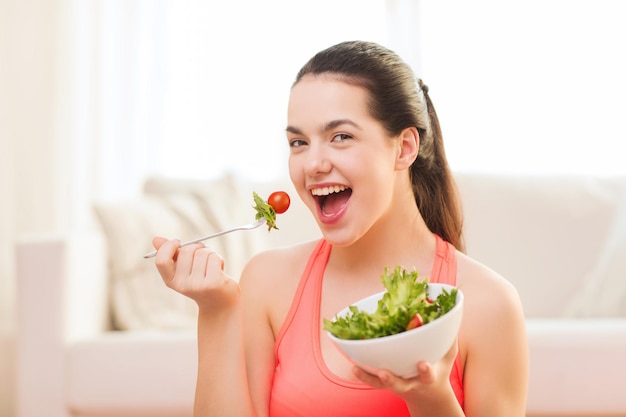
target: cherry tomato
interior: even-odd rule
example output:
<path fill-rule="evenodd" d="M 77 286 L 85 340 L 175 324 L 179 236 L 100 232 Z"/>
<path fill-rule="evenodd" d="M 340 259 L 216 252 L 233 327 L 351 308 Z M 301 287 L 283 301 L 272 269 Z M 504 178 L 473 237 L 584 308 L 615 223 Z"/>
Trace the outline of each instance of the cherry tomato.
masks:
<path fill-rule="evenodd" d="M 419 313 L 415 313 L 415 315 L 411 318 L 406 327 L 406 331 L 422 326 L 423 324 L 423 320 L 420 314 Z"/>
<path fill-rule="evenodd" d="M 286 192 L 282 191 L 277 191 L 270 194 L 268 198 L 267 203 L 274 208 L 275 212 L 278 214 L 284 213 L 288 209 L 290 205 L 290 197 Z"/>

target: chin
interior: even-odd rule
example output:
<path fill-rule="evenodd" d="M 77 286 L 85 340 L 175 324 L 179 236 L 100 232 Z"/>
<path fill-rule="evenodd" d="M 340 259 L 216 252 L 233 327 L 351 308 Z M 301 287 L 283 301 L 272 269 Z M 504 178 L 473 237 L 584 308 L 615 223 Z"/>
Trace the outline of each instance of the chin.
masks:
<path fill-rule="evenodd" d="M 352 245 L 360 239 L 361 235 L 357 235 L 348 232 L 344 229 L 330 230 L 322 224 L 320 226 L 324 239 L 328 241 L 332 246 L 341 247 L 347 247 Z"/>

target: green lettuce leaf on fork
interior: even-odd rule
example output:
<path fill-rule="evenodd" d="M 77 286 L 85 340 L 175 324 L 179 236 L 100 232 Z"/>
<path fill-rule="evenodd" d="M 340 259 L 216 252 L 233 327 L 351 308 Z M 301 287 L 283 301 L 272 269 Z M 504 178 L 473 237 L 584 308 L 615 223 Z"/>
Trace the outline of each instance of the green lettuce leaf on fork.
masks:
<path fill-rule="evenodd" d="M 278 230 L 278 227 L 276 225 L 276 214 L 275 209 L 271 206 L 264 200 L 255 192 L 253 190 L 253 197 L 255 204 L 254 209 L 256 210 L 256 214 L 255 219 L 258 220 L 265 218 L 266 223 L 268 227 L 268 232 L 272 229 Z"/>

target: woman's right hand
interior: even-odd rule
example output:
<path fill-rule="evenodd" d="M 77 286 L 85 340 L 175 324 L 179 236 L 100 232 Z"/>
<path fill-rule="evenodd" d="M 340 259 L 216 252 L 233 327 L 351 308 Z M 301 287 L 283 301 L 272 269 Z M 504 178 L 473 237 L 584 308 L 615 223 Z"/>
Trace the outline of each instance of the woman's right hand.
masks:
<path fill-rule="evenodd" d="M 224 273 L 224 261 L 218 254 L 201 243 L 181 247 L 178 239 L 169 240 L 161 237 L 155 237 L 152 242 L 157 252 L 155 259 L 155 265 L 165 284 L 174 290 L 192 299 L 198 304 L 201 313 L 207 313 L 224 311 L 236 305 L 239 299 L 239 285 Z"/>

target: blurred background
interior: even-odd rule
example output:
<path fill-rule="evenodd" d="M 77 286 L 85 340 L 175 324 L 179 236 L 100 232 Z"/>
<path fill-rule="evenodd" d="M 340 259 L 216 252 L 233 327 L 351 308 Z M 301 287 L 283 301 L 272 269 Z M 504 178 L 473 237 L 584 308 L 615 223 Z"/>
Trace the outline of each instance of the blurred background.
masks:
<path fill-rule="evenodd" d="M 287 147 L 284 132 L 288 91 L 299 67 L 317 51 L 341 40 L 362 39 L 377 41 L 397 51 L 427 84 L 440 117 L 450 163 L 454 171 L 482 171 L 506 175 L 552 173 L 560 175 L 626 175 L 624 156 L 626 100 L 626 2 L 615 0 L 298 0 L 237 1 L 163 0 L 0 0 L 0 415 L 11 416 L 15 322 L 14 242 L 27 235 L 81 233 L 94 228 L 92 201 L 130 198 L 140 192 L 145 177 L 156 175 L 184 178 L 211 178 L 227 172 L 258 179 L 286 176 Z"/>

